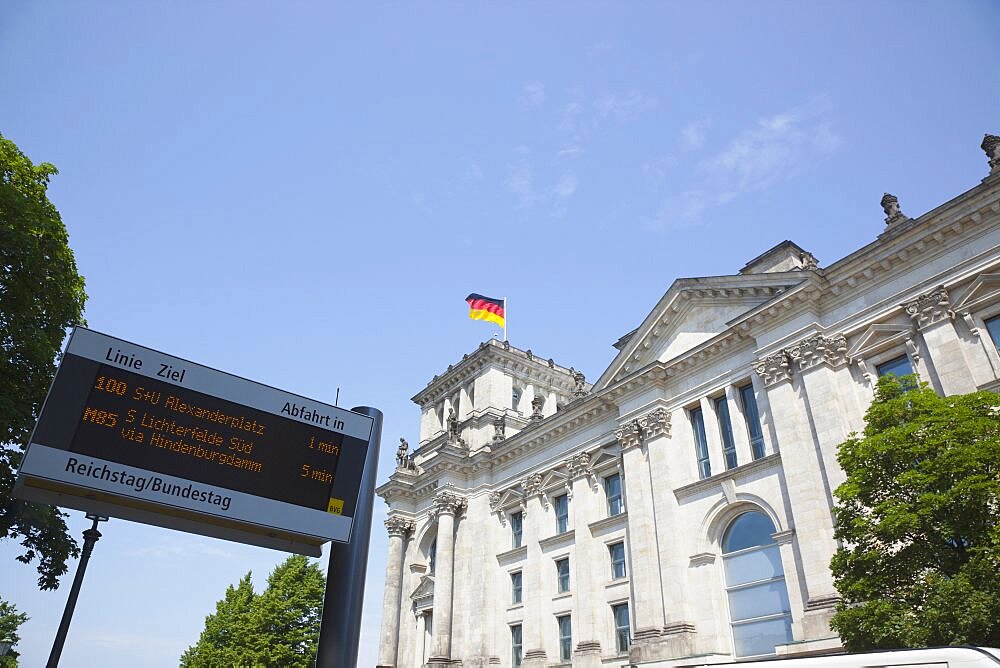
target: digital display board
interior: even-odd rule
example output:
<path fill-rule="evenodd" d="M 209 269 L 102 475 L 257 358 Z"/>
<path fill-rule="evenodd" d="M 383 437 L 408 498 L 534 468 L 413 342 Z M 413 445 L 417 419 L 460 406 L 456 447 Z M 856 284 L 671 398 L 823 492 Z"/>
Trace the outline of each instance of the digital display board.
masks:
<path fill-rule="evenodd" d="M 366 416 L 269 387 L 79 327 L 73 333 L 40 416 L 20 470 L 15 492 L 17 496 L 258 544 L 315 554 L 325 540 L 348 541 L 373 421 Z"/>

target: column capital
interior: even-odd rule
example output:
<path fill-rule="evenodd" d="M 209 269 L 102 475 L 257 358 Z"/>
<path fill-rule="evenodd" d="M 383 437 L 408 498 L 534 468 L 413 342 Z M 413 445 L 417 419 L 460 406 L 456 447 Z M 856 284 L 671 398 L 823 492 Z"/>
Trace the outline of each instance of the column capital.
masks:
<path fill-rule="evenodd" d="M 633 420 L 615 430 L 614 434 L 620 445 L 621 450 L 627 450 L 642 444 L 642 429 L 638 420 Z"/>
<path fill-rule="evenodd" d="M 917 328 L 921 329 L 946 319 L 954 319 L 955 314 L 952 310 L 948 293 L 945 287 L 942 285 L 927 293 L 920 295 L 915 299 L 906 303 L 904 307 L 906 312 L 916 324 Z"/>
<path fill-rule="evenodd" d="M 413 522 L 398 516 L 390 516 L 384 523 L 390 537 L 404 537 L 413 531 L 416 525 Z"/>
<path fill-rule="evenodd" d="M 449 491 L 442 491 L 434 498 L 432 515 L 437 516 L 443 514 L 455 516 L 459 512 L 466 507 L 467 501 L 464 497 Z"/>
<path fill-rule="evenodd" d="M 639 427 L 642 431 L 643 435 L 648 439 L 656 438 L 662 436 L 671 437 L 671 414 L 665 409 L 660 407 L 644 415 L 637 420 Z"/>
<path fill-rule="evenodd" d="M 778 383 L 791 379 L 791 365 L 786 351 L 783 350 L 779 352 L 755 361 L 751 367 L 764 382 L 765 387 L 769 387 Z"/>
<path fill-rule="evenodd" d="M 539 473 L 534 473 L 526 477 L 521 483 L 521 485 L 525 498 L 542 494 L 542 490 L 543 476 Z"/>
<path fill-rule="evenodd" d="M 819 365 L 824 364 L 832 368 L 837 368 L 847 364 L 847 344 L 846 337 L 841 334 L 827 336 L 820 334 L 815 334 L 795 344 L 786 351 L 789 359 L 796 367 L 798 371 L 802 372 Z"/>

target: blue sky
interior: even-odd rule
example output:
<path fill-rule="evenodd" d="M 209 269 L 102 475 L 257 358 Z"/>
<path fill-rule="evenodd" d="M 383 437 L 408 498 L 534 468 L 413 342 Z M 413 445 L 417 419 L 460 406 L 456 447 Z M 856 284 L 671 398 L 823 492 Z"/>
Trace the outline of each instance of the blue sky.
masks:
<path fill-rule="evenodd" d="M 418 409 L 408 400 L 436 374 L 495 332 L 490 324 L 467 320 L 466 293 L 509 297 L 510 342 L 597 378 L 614 356 L 610 343 L 637 325 L 675 278 L 736 273 L 748 259 L 789 238 L 828 264 L 873 240 L 882 228 L 881 193 L 896 193 L 905 214 L 916 216 L 970 188 L 988 173 L 981 136 L 1000 132 L 1000 5 L 990 2 L 433 3 L 7 2 L 0 4 L 0 131 L 34 159 L 58 166 L 49 195 L 62 213 L 89 296 L 86 317 L 94 329 L 318 399 L 379 406 L 386 414 L 380 482 L 390 474 L 398 436 L 417 442 Z M 261 584 L 282 553 L 113 520 L 96 547 L 63 656 L 63 666 L 171 666 L 196 637 L 217 599 L 249 569 Z M 33 618 L 22 629 L 24 666 L 44 664 L 74 570 L 57 592 L 36 592 L 34 569 L 15 563 L 10 542 L 0 545 L 0 593 Z M 374 528 L 359 665 L 375 665 L 386 540 L 381 501 Z M 69 525 L 77 537 L 87 523 L 74 511 Z"/>

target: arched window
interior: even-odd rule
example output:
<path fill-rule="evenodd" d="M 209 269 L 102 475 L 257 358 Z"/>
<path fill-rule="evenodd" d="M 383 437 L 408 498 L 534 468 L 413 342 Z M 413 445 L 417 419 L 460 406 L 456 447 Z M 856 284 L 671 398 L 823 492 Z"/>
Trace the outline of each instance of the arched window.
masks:
<path fill-rule="evenodd" d="M 792 640 L 790 606 L 778 546 L 770 536 L 776 531 L 773 522 L 761 512 L 751 511 L 740 515 L 728 526 L 722 541 L 723 561 L 731 622 L 736 655 L 740 657 L 771 655 L 775 653 L 775 646 Z"/>

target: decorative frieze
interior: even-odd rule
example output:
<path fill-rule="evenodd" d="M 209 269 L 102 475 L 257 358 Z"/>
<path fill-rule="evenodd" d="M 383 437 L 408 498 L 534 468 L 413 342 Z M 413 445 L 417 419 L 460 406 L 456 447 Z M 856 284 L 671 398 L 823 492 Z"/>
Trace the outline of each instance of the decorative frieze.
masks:
<path fill-rule="evenodd" d="M 397 516 L 390 516 L 384 523 L 389 536 L 392 537 L 404 537 L 413 531 L 415 527 L 413 522 Z"/>
<path fill-rule="evenodd" d="M 919 296 L 915 300 L 905 303 L 905 310 L 919 330 L 947 319 L 954 319 L 955 314 L 950 307 L 950 301 L 948 293 L 943 284 L 930 292 Z"/>
<path fill-rule="evenodd" d="M 766 387 L 791 379 L 791 365 L 786 351 L 783 350 L 777 353 L 758 360 L 753 365 L 753 369 L 763 381 Z"/>
<path fill-rule="evenodd" d="M 457 515 L 461 510 L 465 508 L 467 502 L 465 498 L 449 491 L 442 491 L 434 498 L 432 514 L 435 517 L 442 514 Z"/>
<path fill-rule="evenodd" d="M 662 436 L 671 437 L 671 414 L 665 409 L 661 407 L 654 410 L 638 419 L 638 425 L 644 435 L 648 440 Z"/>
<path fill-rule="evenodd" d="M 787 349 L 788 356 L 800 373 L 820 364 L 825 364 L 835 369 L 848 363 L 846 337 L 840 334 L 829 336 L 815 334 Z"/>

